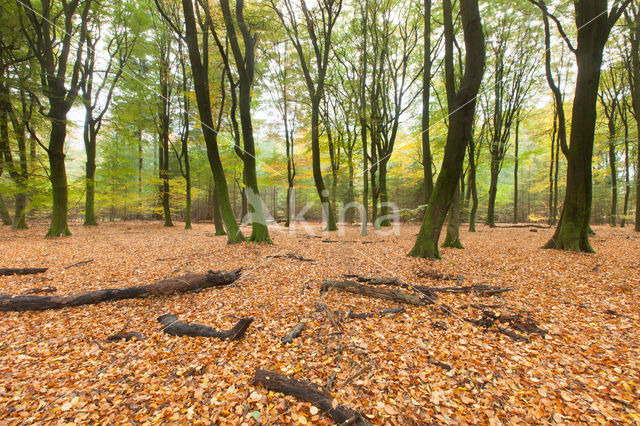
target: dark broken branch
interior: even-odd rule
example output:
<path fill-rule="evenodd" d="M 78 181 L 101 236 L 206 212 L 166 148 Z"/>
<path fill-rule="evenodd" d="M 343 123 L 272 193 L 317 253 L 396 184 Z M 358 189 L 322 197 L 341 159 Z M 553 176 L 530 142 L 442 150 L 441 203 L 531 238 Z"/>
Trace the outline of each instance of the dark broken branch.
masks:
<path fill-rule="evenodd" d="M 306 258 L 302 256 L 296 255 L 292 253 L 289 253 L 285 255 L 271 255 L 266 257 L 269 258 L 286 258 L 301 261 L 307 262 L 311 262 L 315 261 L 314 259 Z"/>
<path fill-rule="evenodd" d="M 158 321 L 164 326 L 162 330 L 168 334 L 175 336 L 204 337 L 211 337 L 223 340 L 238 340 L 243 337 L 247 329 L 254 320 L 252 317 L 244 318 L 240 319 L 232 329 L 227 331 L 219 331 L 205 325 L 186 323 L 180 320 L 175 316 L 170 314 L 166 314 L 158 317 Z"/>
<path fill-rule="evenodd" d="M 359 284 L 353 281 L 331 281 L 325 280 L 322 285 L 321 289 L 321 293 L 327 292 L 331 289 L 335 289 L 339 291 L 387 300 L 399 303 L 409 304 L 418 306 L 422 306 L 428 303 L 431 303 L 431 301 L 423 299 L 416 295 L 403 292 L 397 289 L 389 289 L 377 288 Z"/>
<path fill-rule="evenodd" d="M 433 360 L 434 359 L 428 359 L 428 363 L 439 367 L 447 371 L 450 371 L 452 367 L 449 365 L 448 364 Z"/>
<path fill-rule="evenodd" d="M 69 269 L 75 267 L 80 266 L 93 262 L 93 259 L 88 259 L 90 260 L 81 261 L 64 267 L 64 269 Z"/>
<path fill-rule="evenodd" d="M 354 410 L 339 404 L 335 404 L 333 399 L 329 394 L 322 391 L 322 387 L 311 382 L 298 380 L 288 376 L 270 371 L 258 369 L 255 373 L 254 377 L 252 381 L 252 385 L 257 386 L 261 385 L 268 390 L 285 394 L 310 403 L 317 407 L 332 418 L 335 423 L 342 424 L 347 423 L 357 425 L 369 425 L 369 423 L 361 414 Z"/>
<path fill-rule="evenodd" d="M 22 275 L 37 274 L 46 272 L 48 268 L 0 268 L 0 276 Z"/>
<path fill-rule="evenodd" d="M 37 296 L 23 295 L 0 299 L 0 311 L 19 311 L 36 310 L 59 309 L 67 307 L 99 303 L 103 302 L 152 296 L 163 296 L 214 287 L 230 285 L 240 277 L 240 269 L 230 272 L 210 272 L 206 274 L 191 274 L 176 278 L 161 280 L 151 284 L 131 287 L 114 288 L 83 292 L 78 294 L 57 296 Z"/>

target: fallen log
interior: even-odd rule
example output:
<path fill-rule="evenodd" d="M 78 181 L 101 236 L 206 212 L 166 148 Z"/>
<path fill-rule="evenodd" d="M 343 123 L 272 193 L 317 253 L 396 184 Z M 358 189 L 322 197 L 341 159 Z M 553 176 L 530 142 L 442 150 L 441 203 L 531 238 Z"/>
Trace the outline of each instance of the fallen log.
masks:
<path fill-rule="evenodd" d="M 205 274 L 190 274 L 180 277 L 161 280 L 151 284 L 129 287 L 105 289 L 69 295 L 53 296 L 44 296 L 22 295 L 0 299 L 0 311 L 35 311 L 51 309 L 58 309 L 75 306 L 99 303 L 109 301 L 138 298 L 150 296 L 161 296 L 199 290 L 206 288 L 230 285 L 240 277 L 240 269 L 231 272 L 211 271 Z"/>
<path fill-rule="evenodd" d="M 209 337 L 218 338 L 222 340 L 238 340 L 242 338 L 250 325 L 255 320 L 251 317 L 245 318 L 241 318 L 231 330 L 218 331 L 208 326 L 200 324 L 194 324 L 186 323 L 180 320 L 175 316 L 170 314 L 166 314 L 161 316 L 157 319 L 163 326 L 162 330 L 168 334 L 175 336 L 202 337 Z"/>
<path fill-rule="evenodd" d="M 333 421 L 339 424 L 368 425 L 370 424 L 359 412 L 335 402 L 329 394 L 322 391 L 322 387 L 311 382 L 298 380 L 288 376 L 270 371 L 258 369 L 255 373 L 254 377 L 252 381 L 252 385 L 257 386 L 261 385 L 269 391 L 280 392 L 286 395 L 289 395 L 312 404 L 331 417 Z"/>
<path fill-rule="evenodd" d="M 282 338 L 282 342 L 283 344 L 287 344 L 292 343 L 295 338 L 299 337 L 301 333 L 305 327 L 305 323 L 300 321 L 297 325 Z"/>
<path fill-rule="evenodd" d="M 432 301 L 423 299 L 416 295 L 403 292 L 397 289 L 388 289 L 372 287 L 359 284 L 353 281 L 332 281 L 324 280 L 321 289 L 321 293 L 327 292 L 328 290 L 333 289 L 345 292 L 392 301 L 397 303 L 401 303 L 422 306 L 428 303 L 432 303 Z"/>
<path fill-rule="evenodd" d="M 0 276 L 22 275 L 37 274 L 46 272 L 49 268 L 0 268 Z"/>

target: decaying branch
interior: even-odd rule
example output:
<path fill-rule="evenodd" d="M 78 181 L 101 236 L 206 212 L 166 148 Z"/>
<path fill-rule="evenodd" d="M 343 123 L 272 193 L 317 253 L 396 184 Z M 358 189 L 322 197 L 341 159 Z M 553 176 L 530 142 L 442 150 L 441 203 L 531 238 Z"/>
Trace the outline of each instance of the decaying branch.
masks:
<path fill-rule="evenodd" d="M 46 272 L 48 268 L 0 268 L 0 276 L 21 275 L 37 274 Z"/>
<path fill-rule="evenodd" d="M 175 316 L 170 314 L 166 314 L 158 317 L 158 321 L 164 326 L 162 330 L 168 334 L 175 336 L 204 337 L 208 337 L 217 338 L 223 340 L 238 340 L 243 337 L 247 329 L 254 320 L 252 317 L 244 318 L 240 319 L 232 329 L 227 331 L 219 331 L 205 325 L 186 323 L 180 320 Z"/>
<path fill-rule="evenodd" d="M 191 274 L 180 277 L 161 280 L 151 284 L 131 287 L 114 288 L 91 291 L 71 295 L 53 296 L 44 296 L 22 295 L 0 299 L 0 311 L 34 311 L 52 309 L 58 309 L 75 306 L 100 303 L 102 302 L 146 297 L 151 296 L 164 296 L 176 293 L 182 293 L 190 291 L 195 291 L 211 287 L 227 286 L 237 280 L 240 276 L 240 269 L 230 272 L 209 272 L 205 274 Z"/>
<path fill-rule="evenodd" d="M 322 387 L 311 382 L 298 380 L 288 376 L 270 371 L 258 369 L 255 373 L 254 377 L 252 381 L 252 385 L 257 386 L 261 385 L 268 390 L 276 392 L 280 392 L 310 403 L 317 407 L 332 418 L 334 422 L 340 424 L 369 425 L 369 422 L 358 412 L 335 402 L 329 394 L 322 391 Z"/>
<path fill-rule="evenodd" d="M 295 338 L 299 337 L 305 327 L 305 323 L 301 321 L 290 331 L 282 338 L 282 342 L 283 344 L 287 344 L 292 343 Z"/>

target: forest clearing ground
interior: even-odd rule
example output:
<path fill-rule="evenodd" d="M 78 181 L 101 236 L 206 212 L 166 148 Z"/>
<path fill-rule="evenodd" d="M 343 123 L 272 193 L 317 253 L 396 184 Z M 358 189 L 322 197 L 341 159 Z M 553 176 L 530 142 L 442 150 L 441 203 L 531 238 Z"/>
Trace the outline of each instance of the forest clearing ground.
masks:
<path fill-rule="evenodd" d="M 142 284 L 191 272 L 244 268 L 240 280 L 228 287 L 166 297 L 120 301 L 53 311 L 0 313 L 0 423 L 75 421 L 79 422 L 196 421 L 227 423 L 331 423 L 329 419 L 309 404 L 250 385 L 255 369 L 269 369 L 323 385 L 336 372 L 331 394 L 341 403 L 362 412 L 372 423 L 409 424 L 427 421 L 464 423 L 555 422 L 640 422 L 640 235 L 632 230 L 597 226 L 591 240 L 597 254 L 579 254 L 540 249 L 554 229 L 488 228 L 480 225 L 477 233 L 460 232 L 466 250 L 442 249 L 443 261 L 434 262 L 405 257 L 415 241 L 418 225 L 401 225 L 399 236 L 359 236 L 359 226 L 346 226 L 345 235 L 325 234 L 333 243 L 306 237 L 302 227 L 293 235 L 270 230 L 274 245 L 226 245 L 226 236 L 214 237 L 212 224 L 195 224 L 193 230 L 166 228 L 155 222 L 119 222 L 87 228 L 72 223 L 70 238 L 44 239 L 47 223 L 35 223 L 26 232 L 0 227 L 0 267 L 49 267 L 45 274 L 0 277 L 0 294 L 19 294 L 34 287 L 55 286 L 58 294 Z M 468 294 L 439 294 L 438 305 L 422 307 L 406 306 L 406 312 L 397 315 L 344 321 L 339 346 L 335 328 L 322 312 L 315 312 L 315 302 L 323 302 L 332 310 L 370 312 L 398 306 L 390 302 L 332 291 L 319 295 L 322 279 L 341 279 L 344 274 L 399 278 L 411 284 L 429 286 L 456 286 L 457 282 L 418 277 L 422 270 L 463 277 L 463 285 L 481 284 L 516 288 L 497 297 Z M 531 337 L 530 343 L 517 342 L 502 334 L 488 333 L 463 319 L 477 319 L 481 313 L 469 304 L 498 304 L 494 312 L 521 313 L 536 320 L 550 334 Z M 165 313 L 220 329 L 229 329 L 241 316 L 256 318 L 241 341 L 168 336 L 155 319 Z M 127 330 L 144 333 L 148 340 L 111 343 L 104 341 L 130 321 Z M 303 318 L 307 327 L 291 345 L 282 345 L 279 340 Z M 315 260 L 309 263 L 286 257 L 267 258 L 290 253 Z M 438 306 L 446 303 L 455 313 L 447 315 Z M 93 261 L 65 269 L 68 265 L 89 260 Z M 438 362 L 453 367 L 448 372 Z M 315 223 L 316 235 L 323 235 Z"/>

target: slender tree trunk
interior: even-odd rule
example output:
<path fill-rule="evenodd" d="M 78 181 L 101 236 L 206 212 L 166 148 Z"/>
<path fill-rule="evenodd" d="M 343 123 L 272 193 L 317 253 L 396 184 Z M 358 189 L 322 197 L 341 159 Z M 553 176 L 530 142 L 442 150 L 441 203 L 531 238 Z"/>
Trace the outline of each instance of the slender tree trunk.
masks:
<path fill-rule="evenodd" d="M 381 227 L 387 227 L 391 226 L 391 222 L 389 218 L 388 193 L 387 185 L 388 157 L 384 158 L 380 163 L 379 176 L 379 196 L 381 205 L 380 210 L 380 215 L 381 219 L 379 225 Z"/>
<path fill-rule="evenodd" d="M 497 194 L 497 190 L 499 173 L 499 160 L 492 154 L 490 169 L 490 182 L 489 193 L 488 208 L 487 215 L 486 224 L 491 227 L 495 227 L 495 203 Z"/>
<path fill-rule="evenodd" d="M 518 119 L 516 122 L 515 136 L 514 155 L 514 194 L 513 217 L 513 224 L 518 223 L 518 167 L 519 157 L 518 159 L 519 151 L 519 128 L 520 122 Z"/>
<path fill-rule="evenodd" d="M 476 176 L 477 164 L 476 166 L 475 142 L 472 135 L 469 141 L 468 157 L 469 161 L 469 189 L 471 196 L 472 205 L 471 206 L 469 220 L 469 232 L 476 232 L 476 217 L 478 206 L 478 200 Z"/>
<path fill-rule="evenodd" d="M 246 184 L 245 193 L 248 188 L 249 193 L 247 197 L 251 211 L 252 223 L 252 232 L 250 237 L 250 241 L 259 243 L 262 242 L 271 243 L 267 225 L 263 202 L 260 196 L 257 179 L 255 149 L 250 105 L 251 101 L 250 84 L 240 81 L 239 106 L 241 121 L 244 152 L 244 172 L 246 180 Z"/>
<path fill-rule="evenodd" d="M 182 148 L 185 165 L 186 196 L 185 215 L 185 229 L 192 229 L 192 195 L 191 176 L 191 172 L 190 161 L 187 142 L 188 141 L 184 140 Z"/>
<path fill-rule="evenodd" d="M 555 214 L 554 193 L 554 167 L 556 163 L 555 158 L 559 153 L 556 152 L 557 122 L 558 115 L 554 109 L 554 115 L 552 136 L 551 141 L 551 150 L 550 148 L 551 156 L 549 170 L 549 180 L 548 217 L 548 221 L 549 225 L 554 225 L 556 216 Z"/>
<path fill-rule="evenodd" d="M 635 224 L 635 228 L 634 228 L 636 232 L 640 232 L 640 130 L 637 133 L 636 168 L 636 203 Z M 637 122 L 640 123 L 640 119 L 637 119 Z"/>
<path fill-rule="evenodd" d="M 354 173 L 355 175 L 353 156 L 353 151 L 350 151 L 348 157 L 348 181 L 347 200 L 347 204 L 351 204 L 355 202 L 354 185 Z M 352 208 L 348 212 L 346 219 L 349 224 L 352 224 L 354 221 L 354 214 Z"/>
<path fill-rule="evenodd" d="M 431 73 L 431 45 L 430 41 L 431 31 L 431 0 L 424 0 L 424 22 L 423 45 L 423 62 L 422 101 L 422 116 L 421 127 L 423 160 L 424 181 L 425 189 L 425 203 L 428 202 L 433 189 L 432 162 L 429 131 L 430 125 L 430 109 L 429 105 L 430 95 Z"/>
<path fill-rule="evenodd" d="M 312 126 L 312 162 L 313 176 L 317 192 L 322 204 L 322 209 L 326 226 L 325 230 L 330 231 L 337 231 L 337 226 L 336 219 L 330 202 L 329 195 L 324 183 L 320 163 L 320 143 L 319 139 L 320 105 L 320 99 L 317 95 L 312 101 L 311 128 Z"/>
<path fill-rule="evenodd" d="M 609 140 L 609 148 L 608 146 L 610 172 L 611 180 L 611 208 L 609 218 L 609 222 L 610 226 L 615 227 L 617 222 L 617 197 L 618 193 L 617 180 L 616 159 L 615 138 L 615 127 L 612 134 L 610 129 Z"/>
<path fill-rule="evenodd" d="M 84 139 L 86 158 L 85 183 L 85 213 L 84 226 L 97 226 L 97 222 L 95 216 L 95 182 L 96 160 L 96 136 L 91 117 L 91 112 L 89 109 L 85 116 L 84 135 Z"/>
<path fill-rule="evenodd" d="M 227 183 L 218 150 L 217 135 L 213 130 L 213 119 L 211 111 L 210 94 L 207 75 L 201 58 L 193 4 L 191 0 L 182 0 L 185 23 L 186 37 L 194 82 L 194 86 L 200 119 L 202 123 L 202 129 L 207 149 L 207 154 L 219 197 L 221 211 L 228 235 L 229 243 L 237 243 L 245 240 L 239 227 L 230 203 Z"/>
<path fill-rule="evenodd" d="M 64 146 L 66 135 L 66 114 L 62 113 L 52 114 L 55 118 L 52 120 L 50 138 L 48 150 L 50 167 L 49 176 L 52 186 L 52 213 L 50 226 L 47 236 L 49 237 L 66 236 L 71 235 L 68 225 L 68 191 L 65 161 Z"/>
<path fill-rule="evenodd" d="M 629 128 L 628 123 L 625 117 L 624 124 L 624 129 L 625 163 L 625 191 L 623 209 L 623 214 L 620 226 L 625 227 L 626 222 L 626 218 L 628 211 L 628 207 L 630 195 L 630 185 L 629 150 Z"/>
<path fill-rule="evenodd" d="M 367 236 L 369 198 L 368 169 L 369 171 L 368 160 L 366 105 L 366 86 L 367 64 L 367 31 L 368 9 L 368 0 L 365 0 L 364 6 L 361 10 L 362 26 L 362 48 L 361 52 L 360 91 L 359 114 L 363 156 L 363 205 L 361 235 Z"/>
<path fill-rule="evenodd" d="M 559 187 L 559 164 L 561 148 L 561 142 L 559 137 L 556 137 L 556 141 L 555 144 L 556 148 L 555 150 L 556 154 L 555 158 L 554 181 L 553 179 L 554 185 L 553 212 L 552 219 L 552 223 L 555 224 L 557 223 L 558 215 L 558 209 Z"/>
<path fill-rule="evenodd" d="M 460 8 L 465 44 L 465 69 L 459 88 L 455 91 L 453 60 L 453 22 L 450 0 L 443 0 L 445 30 L 445 69 L 448 97 L 453 101 L 448 103 L 450 113 L 449 126 L 442 165 L 426 210 L 424 219 L 415 244 L 408 256 L 436 259 L 440 258 L 438 243 L 445 217 L 453 199 L 462 171 L 467 143 L 471 139 L 476 105 L 476 98 L 485 68 L 485 51 L 484 38 L 477 0 L 460 0 Z"/>

